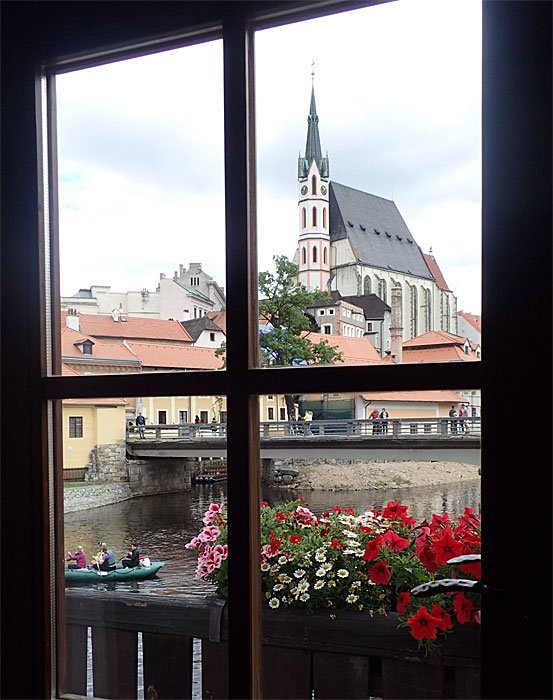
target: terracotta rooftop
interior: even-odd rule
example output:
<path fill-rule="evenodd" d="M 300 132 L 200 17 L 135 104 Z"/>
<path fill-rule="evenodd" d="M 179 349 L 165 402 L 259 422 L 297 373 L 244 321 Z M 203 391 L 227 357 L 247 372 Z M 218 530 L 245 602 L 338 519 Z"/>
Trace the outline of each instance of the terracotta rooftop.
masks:
<path fill-rule="evenodd" d="M 67 361 L 77 361 L 90 363 L 111 361 L 119 363 L 126 362 L 133 364 L 137 364 L 138 360 L 129 349 L 120 343 L 107 343 L 78 331 L 64 326 L 61 331 L 61 349 L 62 357 Z M 92 354 L 84 354 L 78 349 L 78 345 L 87 340 L 93 343 L 92 348 Z"/>
<path fill-rule="evenodd" d="M 458 316 L 462 317 L 480 333 L 481 333 L 481 316 L 473 313 L 462 311 L 458 311 Z"/>
<path fill-rule="evenodd" d="M 405 402 L 436 402 L 459 403 L 464 401 L 462 396 L 456 392 L 448 390 L 430 390 L 426 391 L 391 391 L 369 392 L 363 393 L 362 396 L 365 400 L 377 403 L 396 402 L 396 401 Z"/>
<path fill-rule="evenodd" d="M 192 343 L 191 337 L 178 321 L 133 317 L 126 317 L 126 321 L 115 321 L 110 314 L 78 314 L 79 329 L 85 334 L 93 337 L 125 339 L 167 341 L 186 343 Z M 67 312 L 62 312 L 62 326 L 66 325 Z"/>
<path fill-rule="evenodd" d="M 432 255 L 423 253 L 423 256 L 427 265 L 435 279 L 437 284 L 439 288 L 445 291 L 451 291 L 435 259 Z"/>
<path fill-rule="evenodd" d="M 223 364 L 223 357 L 215 357 L 215 349 L 193 346 L 129 341 L 128 344 L 144 368 L 182 369 L 195 370 L 210 370 L 221 369 Z"/>
<path fill-rule="evenodd" d="M 465 341 L 464 337 L 453 334 L 446 331 L 430 331 L 410 339 L 402 344 L 404 349 L 440 346 L 459 345 L 463 345 Z"/>
<path fill-rule="evenodd" d="M 226 311 L 212 311 L 207 313 L 207 317 L 213 320 L 215 324 L 219 326 L 226 335 Z"/>
<path fill-rule="evenodd" d="M 305 334 L 312 342 L 317 343 L 326 341 L 343 354 L 343 361 L 336 363 L 345 365 L 368 364 L 380 364 L 382 361 L 378 352 L 368 338 L 363 337 L 359 338 L 338 335 L 314 333 L 310 333 Z"/>

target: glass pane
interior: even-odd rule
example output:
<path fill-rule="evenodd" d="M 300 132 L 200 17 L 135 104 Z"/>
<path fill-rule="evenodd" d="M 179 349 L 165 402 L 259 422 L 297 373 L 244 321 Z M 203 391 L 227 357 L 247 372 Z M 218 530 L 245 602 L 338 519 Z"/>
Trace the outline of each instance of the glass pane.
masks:
<path fill-rule="evenodd" d="M 256 32 L 256 97 L 259 269 L 262 274 L 259 287 L 262 364 L 342 363 L 357 364 L 466 361 L 479 358 L 481 338 L 481 192 L 481 2 L 415 0 L 391 3 Z M 296 317 L 283 310 L 282 298 L 292 298 Z M 291 294 L 294 283 L 304 285 L 308 295 Z M 302 349 L 290 337 L 303 334 L 308 341 Z M 334 351 L 320 352 L 325 340 Z"/>
<path fill-rule="evenodd" d="M 160 697 L 202 697 L 202 692 L 214 694 L 226 684 L 227 644 L 221 641 L 223 607 L 215 596 L 216 586 L 205 577 L 213 570 L 226 571 L 227 549 L 216 545 L 227 500 L 226 423 L 226 397 L 171 397 L 132 399 L 68 399 L 62 402 L 64 512 L 63 519 L 67 629 L 66 693 L 116 698 L 153 697 L 153 687 Z"/>
<path fill-rule="evenodd" d="M 265 697 L 293 698 L 304 697 L 453 697 L 465 694 L 479 698 L 480 595 L 468 588 L 435 588 L 422 597 L 416 595 L 417 587 L 443 579 L 459 578 L 474 585 L 480 578 L 480 452 L 481 425 L 478 390 L 451 392 L 362 392 L 291 396 L 300 419 L 293 421 L 266 420 L 271 407 L 284 406 L 287 396 L 264 396 L 260 399 L 262 476 L 261 547 L 264 655 L 263 680 Z M 464 564 L 447 563 L 460 555 L 470 557 Z M 284 662 L 292 671 L 283 677 L 277 671 Z M 433 649 L 431 663 L 425 654 Z"/>
<path fill-rule="evenodd" d="M 225 339 L 225 278 L 222 41 L 209 42 L 56 76 L 59 209 L 59 235 L 62 344 L 62 362 L 79 373 L 135 372 L 156 369 L 211 369 L 220 365 L 212 355 Z"/>

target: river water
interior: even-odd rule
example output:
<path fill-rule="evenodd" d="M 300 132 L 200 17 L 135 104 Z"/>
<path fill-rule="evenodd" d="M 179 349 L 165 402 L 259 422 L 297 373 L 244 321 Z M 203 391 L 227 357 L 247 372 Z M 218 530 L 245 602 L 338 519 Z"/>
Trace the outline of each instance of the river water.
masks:
<path fill-rule="evenodd" d="M 98 549 L 97 541 L 107 542 L 118 558 L 125 556 L 132 541 L 137 540 L 141 553 L 155 560 L 162 560 L 167 563 L 154 580 L 130 583 L 97 583 L 90 586 L 104 590 L 115 590 L 163 595 L 176 595 L 186 593 L 213 593 L 212 585 L 195 578 L 196 556 L 195 551 L 186 549 L 185 545 L 202 528 L 202 518 L 210 503 L 226 501 L 226 483 L 194 485 L 189 492 L 151 496 L 65 515 L 65 548 L 74 550 L 78 544 L 83 546 L 89 561 Z M 386 490 L 346 491 L 311 491 L 303 494 L 311 510 L 317 514 L 335 505 L 344 507 L 351 506 L 361 511 L 382 507 L 392 500 L 409 506 L 409 514 L 418 519 L 447 512 L 452 516 L 461 514 L 468 505 L 480 511 L 480 480 L 473 480 L 437 486 L 412 487 Z M 263 490 L 262 497 L 272 506 L 297 497 L 295 492 L 272 488 Z"/>

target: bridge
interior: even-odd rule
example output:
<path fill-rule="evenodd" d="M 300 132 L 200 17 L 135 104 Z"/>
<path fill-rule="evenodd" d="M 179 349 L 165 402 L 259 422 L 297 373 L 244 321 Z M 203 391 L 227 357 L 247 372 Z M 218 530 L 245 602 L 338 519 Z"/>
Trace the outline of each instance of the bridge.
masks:
<path fill-rule="evenodd" d="M 380 420 L 355 419 L 284 422 L 273 421 L 260 423 L 260 449 L 262 458 L 297 459 L 321 458 L 402 461 L 452 461 L 480 465 L 481 418 L 458 419 L 421 417 Z M 137 426 L 127 426 L 126 447 L 129 457 L 136 458 L 226 457 L 227 424 L 223 423 L 182 423 L 145 426 L 143 438 L 139 434 Z"/>

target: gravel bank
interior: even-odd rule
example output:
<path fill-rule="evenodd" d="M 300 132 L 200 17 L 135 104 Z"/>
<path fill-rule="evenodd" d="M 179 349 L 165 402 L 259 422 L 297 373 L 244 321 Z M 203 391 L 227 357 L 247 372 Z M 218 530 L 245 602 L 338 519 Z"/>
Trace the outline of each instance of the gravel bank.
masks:
<path fill-rule="evenodd" d="M 304 490 L 325 490 L 329 491 L 402 488 L 412 486 L 435 485 L 479 479 L 479 466 L 453 462 L 391 462 L 357 462 L 350 464 L 346 462 L 333 463 L 329 460 L 328 464 L 307 465 L 294 461 L 292 468 L 299 473 L 292 484 L 287 484 L 285 488 L 300 488 Z"/>

